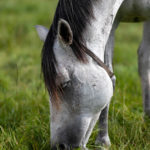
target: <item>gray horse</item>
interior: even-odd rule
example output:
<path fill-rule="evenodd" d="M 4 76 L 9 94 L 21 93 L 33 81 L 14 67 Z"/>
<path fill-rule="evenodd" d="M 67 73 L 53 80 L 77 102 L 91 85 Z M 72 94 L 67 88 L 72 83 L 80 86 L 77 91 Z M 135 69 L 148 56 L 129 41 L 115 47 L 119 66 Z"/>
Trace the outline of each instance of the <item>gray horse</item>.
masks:
<path fill-rule="evenodd" d="M 54 150 L 58 148 L 68 150 L 80 147 L 86 150 L 86 145 L 93 129 L 99 117 L 99 123 L 100 131 L 95 144 L 106 146 L 110 146 L 110 141 L 108 133 L 108 114 L 109 104 L 113 95 L 113 89 L 115 86 L 115 76 L 109 74 L 114 71 L 112 65 L 114 42 L 114 34 L 116 29 L 120 22 L 138 22 L 142 21 L 145 22 L 144 27 L 143 39 L 138 52 L 139 56 L 139 71 L 141 78 L 143 91 L 144 109 L 146 115 L 150 116 L 150 42 L 149 44 L 150 36 L 150 22 L 148 21 L 150 18 L 150 0 L 59 0 L 54 19 L 52 24 L 49 30 L 42 26 L 37 26 L 37 30 L 41 40 L 43 40 L 44 44 L 42 52 L 42 68 L 45 84 L 50 95 L 51 127 L 51 141 L 52 149 Z"/>

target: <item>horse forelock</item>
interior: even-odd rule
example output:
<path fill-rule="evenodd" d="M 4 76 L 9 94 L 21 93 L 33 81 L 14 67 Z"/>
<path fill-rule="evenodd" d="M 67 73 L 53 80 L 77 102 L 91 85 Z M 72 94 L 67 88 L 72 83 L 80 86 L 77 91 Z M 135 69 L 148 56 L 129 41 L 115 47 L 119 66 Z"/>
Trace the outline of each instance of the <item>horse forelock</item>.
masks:
<path fill-rule="evenodd" d="M 42 63 L 41 65 L 44 79 L 46 87 L 49 93 L 51 98 L 54 102 L 59 100 L 60 95 L 61 91 L 57 84 L 56 85 L 57 71 L 56 72 L 57 63 L 53 49 L 54 42 L 56 38 L 57 34 L 58 23 L 59 19 L 63 19 L 67 21 L 69 24 L 72 30 L 73 34 L 73 42 L 71 45 L 71 47 L 75 55 L 78 59 L 79 61 L 83 62 L 87 62 L 86 53 L 85 55 L 84 50 L 86 48 L 84 45 L 83 33 L 85 28 L 88 23 L 90 23 L 90 18 L 93 17 L 92 4 L 95 0 L 59 0 L 55 15 L 47 37 L 43 47 L 42 54 Z"/>

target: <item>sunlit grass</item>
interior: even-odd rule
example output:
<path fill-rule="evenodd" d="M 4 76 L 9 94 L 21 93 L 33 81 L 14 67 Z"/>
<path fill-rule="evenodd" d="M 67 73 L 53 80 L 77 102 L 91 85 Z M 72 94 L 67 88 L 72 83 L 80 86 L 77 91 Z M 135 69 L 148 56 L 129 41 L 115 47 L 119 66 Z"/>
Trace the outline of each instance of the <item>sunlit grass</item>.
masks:
<path fill-rule="evenodd" d="M 49 106 L 48 95 L 44 87 L 44 84 L 42 80 L 41 73 L 40 63 L 42 43 L 37 36 L 34 26 L 38 24 L 42 24 L 49 27 L 53 17 L 57 1 L 55 0 L 20 0 L 1 0 L 0 3 L 0 76 L 0 150 L 48 150 L 50 146 L 49 111 Z M 122 24 L 117 31 L 116 40 L 114 62 L 114 67 L 117 78 L 117 83 L 114 97 L 111 104 L 109 118 L 109 132 L 112 143 L 111 150 L 150 150 L 150 120 L 147 118 L 145 123 L 143 116 L 142 100 L 141 91 L 140 80 L 138 76 L 137 57 L 137 50 L 141 39 L 142 31 L 142 24 Z M 96 149 L 94 144 L 98 129 L 95 128 L 87 146 L 91 149 Z"/>

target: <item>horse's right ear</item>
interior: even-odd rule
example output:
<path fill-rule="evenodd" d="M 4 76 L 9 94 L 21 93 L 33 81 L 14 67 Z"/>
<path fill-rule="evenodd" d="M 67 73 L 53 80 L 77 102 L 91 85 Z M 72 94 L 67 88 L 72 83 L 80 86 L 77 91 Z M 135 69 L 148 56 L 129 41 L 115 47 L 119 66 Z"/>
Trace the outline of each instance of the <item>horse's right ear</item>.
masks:
<path fill-rule="evenodd" d="M 47 36 L 49 31 L 46 27 L 39 25 L 37 25 L 35 26 L 40 39 L 44 42 L 45 42 Z"/>
<path fill-rule="evenodd" d="M 72 44 L 73 40 L 73 33 L 69 24 L 66 20 L 62 19 L 60 19 L 58 23 L 58 35 L 59 41 L 65 45 L 69 45 L 68 46 Z"/>

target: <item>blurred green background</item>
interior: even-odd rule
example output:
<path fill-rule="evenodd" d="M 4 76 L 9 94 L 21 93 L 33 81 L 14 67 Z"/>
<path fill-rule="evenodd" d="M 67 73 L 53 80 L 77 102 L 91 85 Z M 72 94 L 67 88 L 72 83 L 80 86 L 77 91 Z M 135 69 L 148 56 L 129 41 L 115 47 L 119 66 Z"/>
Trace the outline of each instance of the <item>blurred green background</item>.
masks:
<path fill-rule="evenodd" d="M 42 24 L 49 28 L 53 17 L 57 2 L 57 0 L 0 0 L 0 150 L 48 150 L 50 146 L 49 111 L 49 104 L 48 95 L 45 89 L 42 78 L 40 65 L 41 59 L 41 51 L 43 43 L 39 39 L 35 30 L 35 25 Z M 137 70 L 137 50 L 141 40 L 142 30 L 142 24 L 121 24 L 116 34 L 116 39 L 114 61 L 114 67 L 117 78 L 117 83 L 115 93 L 111 105 L 109 117 L 109 131 L 112 144 L 111 150 L 150 150 L 150 122 L 148 118 L 146 122 L 144 122 L 143 115 L 142 101 L 140 81 Z M 93 150 L 95 147 L 94 143 L 98 130 L 96 126 L 89 141 L 88 147 Z"/>

